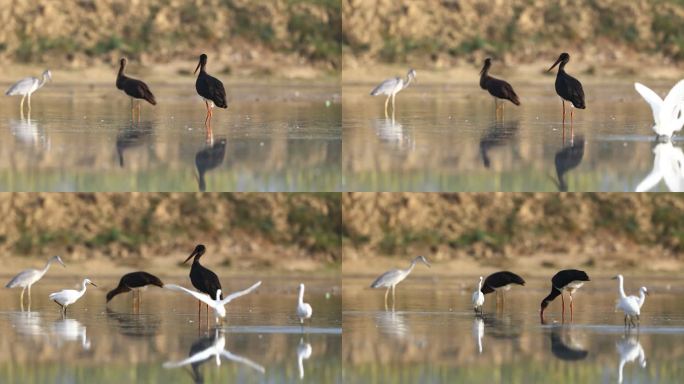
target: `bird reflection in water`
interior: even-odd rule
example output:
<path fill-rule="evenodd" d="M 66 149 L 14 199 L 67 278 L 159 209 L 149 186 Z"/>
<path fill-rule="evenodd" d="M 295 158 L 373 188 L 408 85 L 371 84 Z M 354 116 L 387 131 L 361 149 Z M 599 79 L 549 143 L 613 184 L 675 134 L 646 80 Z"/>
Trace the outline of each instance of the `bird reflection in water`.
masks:
<path fill-rule="evenodd" d="M 618 352 L 620 359 L 618 370 L 618 383 L 623 383 L 623 370 L 626 363 L 630 363 L 638 360 L 639 364 L 642 368 L 645 368 L 647 363 L 644 350 L 636 337 L 624 335 L 616 344 L 616 348 Z"/>
<path fill-rule="evenodd" d="M 42 324 L 42 319 L 39 312 L 28 310 L 30 311 L 12 312 L 10 318 L 13 328 L 18 334 L 26 336 L 45 336 L 46 333 Z"/>
<path fill-rule="evenodd" d="M 396 149 L 403 150 L 415 150 L 415 143 L 411 136 L 404 129 L 402 125 L 396 121 L 394 117 L 391 118 L 377 119 L 372 122 L 377 136 L 380 141 L 388 144 Z"/>
<path fill-rule="evenodd" d="M 118 132 L 116 140 L 116 148 L 119 160 L 120 167 L 124 168 L 124 152 L 129 149 L 136 147 L 140 147 L 151 142 L 151 139 L 153 135 L 153 127 L 152 122 L 148 121 L 137 123 L 132 122 L 130 126 L 128 126 Z"/>
<path fill-rule="evenodd" d="M 654 156 L 653 167 L 652 171 L 640 182 L 636 188 L 636 192 L 643 192 L 651 190 L 662 180 L 671 192 L 680 192 L 684 191 L 684 154 L 681 148 L 673 146 L 671 141 L 658 143 L 653 150 Z"/>
<path fill-rule="evenodd" d="M 304 373 L 303 360 L 306 360 L 310 358 L 312 354 L 312 348 L 310 343 L 305 343 L 301 337 L 300 341 L 297 347 L 297 361 L 299 374 L 299 378 L 302 379 L 304 378 Z"/>
<path fill-rule="evenodd" d="M 406 322 L 405 316 L 403 313 L 394 311 L 386 311 L 382 312 L 377 312 L 375 318 L 376 326 L 380 333 L 381 333 L 398 340 L 406 340 L 410 335 L 410 329 Z"/>
<path fill-rule="evenodd" d="M 22 111 L 20 120 L 13 119 L 9 120 L 9 124 L 12 134 L 20 144 L 30 147 L 43 150 L 48 150 L 50 146 L 50 142 L 46 132 L 40 129 L 37 123 L 31 119 L 31 115 L 29 112 L 26 119 Z"/>
<path fill-rule="evenodd" d="M 106 307 L 106 314 L 107 318 L 115 329 L 122 335 L 137 338 L 143 338 L 156 335 L 159 333 L 161 322 L 161 316 L 150 314 L 124 313 L 118 312 Z"/>
<path fill-rule="evenodd" d="M 198 174 L 198 178 L 197 176 L 199 190 L 203 192 L 206 191 L 205 173 L 218 167 L 223 163 L 225 156 L 227 140 L 226 138 L 218 138 L 215 143 L 212 135 L 210 140 L 206 140 L 206 146 L 196 153 L 195 158 L 195 163 Z"/>
<path fill-rule="evenodd" d="M 86 332 L 86 327 L 77 320 L 68 318 L 65 318 L 54 321 L 51 325 L 51 329 L 50 330 L 52 335 L 56 336 L 58 342 L 58 346 L 60 346 L 65 342 L 80 341 L 81 345 L 84 350 L 89 350 L 91 346 L 90 340 L 88 340 Z"/>
<path fill-rule="evenodd" d="M 583 136 L 578 136 L 575 140 L 570 140 L 570 144 L 567 146 L 564 145 L 555 155 L 554 160 L 557 178 L 557 183 L 555 179 L 554 182 L 560 192 L 568 192 L 568 185 L 565 179 L 565 174 L 579 165 L 583 159 L 585 142 Z"/>
<path fill-rule="evenodd" d="M 472 335 L 476 342 L 479 355 L 483 353 L 483 345 L 482 341 L 484 336 L 484 319 L 479 315 L 474 318 L 472 328 Z"/>
<path fill-rule="evenodd" d="M 556 358 L 567 361 L 575 361 L 585 359 L 589 353 L 579 341 L 577 335 L 572 326 L 553 325 L 549 334 L 551 345 L 551 352 Z"/>
<path fill-rule="evenodd" d="M 483 163 L 486 168 L 490 168 L 491 162 L 488 154 L 490 149 L 497 147 L 502 147 L 508 145 L 517 135 L 519 128 L 519 123 L 517 121 L 508 123 L 500 122 L 494 122 L 480 139 L 480 153 Z"/>
<path fill-rule="evenodd" d="M 189 357 L 183 360 L 176 362 L 167 362 L 163 364 L 164 368 L 173 368 L 191 365 L 193 379 L 196 383 L 200 383 L 204 381 L 200 371 L 199 370 L 200 366 L 212 358 L 216 360 L 216 366 L 220 366 L 222 358 L 245 365 L 261 373 L 265 373 L 265 368 L 249 359 L 232 353 L 225 349 L 226 340 L 223 333 L 216 327 L 213 337 L 204 336 L 195 341 L 190 348 Z"/>

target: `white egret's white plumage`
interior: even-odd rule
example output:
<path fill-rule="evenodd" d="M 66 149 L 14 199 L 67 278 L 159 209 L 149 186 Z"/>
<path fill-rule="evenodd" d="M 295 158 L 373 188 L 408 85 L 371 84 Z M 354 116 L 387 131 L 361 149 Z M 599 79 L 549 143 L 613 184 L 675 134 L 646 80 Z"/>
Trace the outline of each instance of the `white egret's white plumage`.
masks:
<path fill-rule="evenodd" d="M 31 300 L 31 286 L 41 279 L 49 269 L 51 264 L 54 262 L 59 262 L 64 268 L 65 266 L 60 257 L 61 256 L 52 256 L 47 262 L 43 269 L 27 269 L 22 271 L 16 275 L 4 286 L 7 288 L 21 287 L 22 291 L 20 297 L 22 308 L 23 306 L 23 295 L 27 287 L 28 289 L 28 303 L 30 308 Z"/>
<path fill-rule="evenodd" d="M 396 269 L 388 271 L 381 275 L 371 284 L 370 288 L 387 288 L 385 296 L 385 307 L 387 310 L 387 299 L 390 288 L 392 291 L 393 308 L 395 303 L 395 289 L 396 285 L 405 279 L 412 271 L 418 261 L 419 261 L 430 267 L 429 263 L 424 256 L 418 256 L 412 260 L 409 268 L 405 269 Z"/>
<path fill-rule="evenodd" d="M 613 279 L 617 279 L 619 282 L 618 293 L 619 295 L 617 303 L 616 308 L 623 311 L 625 315 L 625 326 L 629 325 L 627 322 L 629 318 L 631 324 L 634 325 L 634 318 L 639 322 L 640 310 L 640 299 L 635 296 L 626 296 L 624 289 L 624 280 L 622 275 L 618 275 Z"/>
<path fill-rule="evenodd" d="M 80 299 L 84 295 L 86 291 L 86 287 L 88 284 L 92 285 L 96 287 L 97 286 L 87 278 L 82 281 L 80 290 L 68 289 L 53 293 L 49 295 L 49 299 L 57 303 L 61 308 L 63 314 L 66 314 L 66 310 L 68 306 L 74 303 Z"/>
<path fill-rule="evenodd" d="M 650 190 L 663 180 L 668 189 L 672 192 L 684 192 L 684 153 L 681 148 L 673 146 L 672 141 L 656 144 L 653 150 L 654 158 L 652 171 L 637 185 L 636 192 L 645 192 Z"/>
<path fill-rule="evenodd" d="M 5 93 L 7 96 L 22 95 L 20 107 L 23 114 L 23 104 L 26 97 L 28 96 L 28 108 L 29 114 L 31 109 L 31 94 L 41 88 L 47 81 L 51 80 L 51 73 L 49 70 L 45 70 L 40 79 L 33 77 L 27 77 L 20 80 L 11 86 Z"/>
<path fill-rule="evenodd" d="M 299 375 L 300 379 L 304 379 L 304 373 L 303 360 L 309 359 L 312 354 L 312 348 L 310 343 L 304 343 L 303 339 L 300 339 L 300 342 L 297 347 L 297 356 Z"/>
<path fill-rule="evenodd" d="M 618 373 L 618 383 L 623 383 L 623 369 L 625 364 L 631 362 L 638 360 L 641 367 L 645 368 L 647 364 L 643 347 L 641 345 L 636 338 L 632 337 L 622 339 L 615 344 L 620 357 Z"/>
<path fill-rule="evenodd" d="M 472 295 L 472 302 L 474 310 L 477 314 L 477 312 L 482 313 L 482 307 L 484 304 L 485 299 L 484 295 L 481 291 L 483 281 L 483 277 L 481 276 L 480 275 L 478 286 L 477 284 L 477 289 Z"/>
<path fill-rule="evenodd" d="M 312 309 L 311 305 L 303 301 L 305 288 L 303 282 L 299 287 L 299 291 L 298 302 L 296 310 L 296 313 L 299 318 L 301 323 L 303 324 L 304 320 L 311 318 L 312 314 Z"/>
<path fill-rule="evenodd" d="M 405 88 L 408 87 L 411 82 L 416 76 L 416 71 L 413 69 L 409 69 L 405 80 L 400 77 L 396 77 L 385 80 L 377 86 L 371 91 L 370 95 L 374 96 L 381 95 L 388 95 L 385 104 L 385 115 L 388 114 L 387 110 L 390 97 L 392 100 L 392 109 L 393 115 L 395 110 L 395 100 L 396 94 Z"/>
<path fill-rule="evenodd" d="M 225 349 L 226 342 L 224 334 L 219 334 L 219 330 L 217 329 L 214 343 L 207 348 L 194 354 L 186 359 L 176 362 L 167 362 L 163 364 L 164 368 L 173 368 L 195 363 L 199 363 L 211 358 L 215 358 L 216 365 L 220 366 L 222 357 L 232 361 L 246 365 L 253 369 L 263 373 L 265 372 L 264 367 L 244 357 L 236 355 Z"/>
<path fill-rule="evenodd" d="M 205 303 L 210 307 L 214 309 L 217 324 L 222 319 L 226 317 L 226 310 L 225 306 L 233 300 L 239 297 L 249 294 L 261 285 L 261 280 L 250 287 L 244 290 L 233 293 L 220 300 L 221 295 L 221 291 L 220 289 L 216 291 L 216 299 L 212 299 L 207 295 L 201 292 L 193 291 L 178 285 L 170 284 L 165 284 L 163 288 L 186 293 Z"/>
<path fill-rule="evenodd" d="M 663 100 L 654 91 L 640 83 L 635 83 L 635 89 L 646 101 L 650 106 L 652 110 L 654 119 L 654 124 L 653 129 L 657 135 L 669 138 L 676 132 L 680 130 L 684 124 L 684 80 L 681 80 L 673 87 Z"/>

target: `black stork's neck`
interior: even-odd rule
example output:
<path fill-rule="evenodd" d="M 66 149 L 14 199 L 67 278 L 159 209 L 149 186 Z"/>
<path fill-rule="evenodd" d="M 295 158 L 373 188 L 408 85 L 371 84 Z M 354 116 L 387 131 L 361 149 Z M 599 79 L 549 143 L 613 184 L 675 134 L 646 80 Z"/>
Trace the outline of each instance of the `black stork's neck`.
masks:
<path fill-rule="evenodd" d="M 491 62 L 487 61 L 486 61 L 481 71 L 480 86 L 482 89 L 486 89 L 486 84 L 489 79 L 490 78 L 488 73 L 491 66 Z"/>
<path fill-rule="evenodd" d="M 120 62 L 120 67 L 118 72 L 116 84 L 117 88 L 122 89 L 123 83 L 125 81 L 126 77 L 124 73 L 125 68 L 126 64 L 126 61 L 122 59 Z"/>

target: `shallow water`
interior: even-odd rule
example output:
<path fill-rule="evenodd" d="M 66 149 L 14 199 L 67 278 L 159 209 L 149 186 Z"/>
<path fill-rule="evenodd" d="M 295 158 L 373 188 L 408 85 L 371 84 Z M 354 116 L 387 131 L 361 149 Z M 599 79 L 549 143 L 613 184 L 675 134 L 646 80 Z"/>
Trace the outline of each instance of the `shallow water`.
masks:
<path fill-rule="evenodd" d="M 336 86 L 240 85 L 228 87 L 229 109 L 214 109 L 210 136 L 204 126 L 206 110 L 191 81 L 188 86 L 163 86 L 155 88 L 158 103 L 156 107 L 144 102 L 139 122 L 130 113 L 130 99 L 114 87 L 92 87 L 49 84 L 33 95 L 31 116 L 20 114 L 18 97 L 0 97 L 0 191 L 197 191 L 333 191 L 341 188 L 341 108 L 339 102 L 339 90 Z"/>
<path fill-rule="evenodd" d="M 504 308 L 497 310 L 494 295 L 487 295 L 483 317 L 477 318 L 471 308 L 470 297 L 477 283 L 477 277 L 442 277 L 433 279 L 411 276 L 396 289 L 397 303 L 394 312 L 384 310 L 383 299 L 384 291 L 367 288 L 373 277 L 343 279 L 343 315 L 344 329 L 343 362 L 345 366 L 345 379 L 351 382 L 415 382 L 428 383 L 451 382 L 484 383 L 619 383 L 621 363 L 623 383 L 679 383 L 684 374 L 684 303 L 681 299 L 682 292 L 677 281 L 626 276 L 626 292 L 636 292 L 639 286 L 647 285 L 651 293 L 642 309 L 640 331 L 625 332 L 622 315 L 614 311 L 618 283 L 606 277 L 595 277 L 575 294 L 573 321 L 562 322 L 560 298 L 551 303 L 545 314 L 547 324 L 540 324 L 539 307 L 541 300 L 548 293 L 550 282 L 545 279 L 529 279 L 526 287 L 516 287 L 505 293 Z M 473 284 L 462 286 L 463 281 Z"/>
<path fill-rule="evenodd" d="M 116 278 L 99 277 L 93 280 L 99 287 L 89 287 L 85 297 L 71 307 L 65 319 L 59 314 L 58 307 L 47 299 L 48 293 L 75 286 L 78 278 L 50 279 L 46 277 L 33 287 L 31 312 L 21 312 L 19 306 L 19 290 L 0 289 L 0 299 L 4 304 L 0 316 L 0 383 L 96 383 L 147 382 L 168 383 L 219 382 L 272 383 L 299 382 L 341 382 L 341 299 L 339 295 L 339 280 L 308 280 L 306 299 L 315 309 L 311 322 L 302 329 L 294 314 L 298 284 L 284 279 L 265 278 L 263 284 L 256 292 L 229 303 L 227 319 L 223 326 L 215 328 L 213 316 L 207 328 L 203 309 L 201 325 L 197 318 L 197 301 L 181 293 L 150 287 L 142 292 L 142 303 L 135 314 L 130 294 L 121 294 L 106 306 L 104 294 L 118 282 Z M 223 356 L 218 366 L 214 355 L 196 365 L 170 366 L 218 342 L 225 341 L 225 350 L 249 361 L 234 362 Z M 253 284 L 253 280 L 231 279 L 223 285 L 230 292 Z M 300 379 L 298 359 L 301 354 L 304 379 Z M 175 282 L 190 287 L 187 278 L 178 278 Z"/>
<path fill-rule="evenodd" d="M 655 191 L 684 189 L 682 141 L 676 138 L 672 143 L 657 143 L 652 129 L 653 117 L 649 106 L 636 92 L 630 82 L 585 86 L 588 109 L 575 111 L 571 133 L 568 113 L 566 127 L 563 134 L 561 102 L 555 93 L 551 76 L 547 86 L 520 85 L 516 87 L 523 106 L 517 107 L 508 102 L 504 106 L 504 119 L 497 121 L 491 96 L 476 85 L 439 87 L 418 85 L 402 91 L 397 97 L 397 111 L 393 119 L 384 117 L 384 98 L 368 96 L 370 86 L 351 85 L 343 87 L 343 162 L 344 186 L 345 190 L 378 191 L 634 191 L 653 169 L 656 158 L 660 169 L 666 169 L 664 177 L 659 172 L 641 186 Z M 657 93 L 664 94 L 670 86 L 649 84 Z"/>

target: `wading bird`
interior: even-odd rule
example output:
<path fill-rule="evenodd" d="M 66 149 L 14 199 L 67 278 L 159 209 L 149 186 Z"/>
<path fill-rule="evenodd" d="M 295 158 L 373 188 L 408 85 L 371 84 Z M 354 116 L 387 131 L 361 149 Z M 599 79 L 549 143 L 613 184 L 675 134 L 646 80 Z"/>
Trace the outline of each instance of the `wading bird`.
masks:
<path fill-rule="evenodd" d="M 503 291 L 505 290 L 509 290 L 511 284 L 525 285 L 524 279 L 518 275 L 509 271 L 499 271 L 501 272 L 496 272 L 488 276 L 484 281 L 480 291 L 485 295 L 496 291 L 497 299 L 497 303 L 498 305 L 499 296 L 503 305 L 504 300 Z"/>
<path fill-rule="evenodd" d="M 156 101 L 154 96 L 147 85 L 147 84 L 142 81 L 128 77 L 124 74 L 125 67 L 127 63 L 127 58 L 120 58 L 120 67 L 116 81 L 116 87 L 124 92 L 131 97 L 131 116 L 133 120 L 134 103 L 134 99 L 142 99 L 148 101 L 151 105 L 156 105 Z M 140 118 L 140 102 L 137 103 L 138 115 L 138 121 Z"/>
<path fill-rule="evenodd" d="M 581 83 L 575 78 L 565 72 L 565 65 L 569 62 L 570 58 L 569 53 L 562 53 L 557 60 L 547 72 L 549 72 L 560 63 L 555 83 L 555 89 L 558 95 L 562 98 L 563 112 L 563 125 L 565 122 L 565 101 L 569 101 L 572 105 L 571 110 L 571 128 L 572 130 L 573 115 L 573 111 L 572 107 L 580 109 L 586 109 L 584 92 Z"/>
<path fill-rule="evenodd" d="M 82 289 L 78 290 L 68 289 L 53 293 L 49 295 L 49 299 L 60 305 L 62 314 L 66 316 L 66 311 L 68 306 L 74 303 L 80 299 L 84 295 L 86 291 L 86 286 L 89 284 L 95 287 L 98 287 L 87 278 L 82 281 L 81 288 Z"/>
<path fill-rule="evenodd" d="M 27 287 L 28 289 L 28 306 L 30 309 L 31 301 L 31 286 L 41 279 L 46 273 L 53 262 L 57 262 L 64 267 L 66 267 L 59 256 L 52 256 L 47 262 L 45 266 L 42 270 L 34 269 L 27 269 L 22 271 L 15 276 L 4 286 L 7 288 L 21 287 L 22 291 L 20 297 L 21 307 L 23 310 L 23 296 Z"/>
<path fill-rule="evenodd" d="M 304 295 L 305 287 L 303 283 L 299 284 L 299 290 L 298 303 L 296 309 L 296 314 L 299 319 L 301 324 L 303 325 L 304 320 L 311 318 L 312 314 L 312 309 L 311 305 L 303 301 Z"/>
<path fill-rule="evenodd" d="M 412 260 L 409 268 L 405 269 L 396 269 L 388 271 L 379 276 L 370 286 L 372 288 L 387 288 L 385 296 L 385 309 L 387 309 L 387 300 L 390 289 L 392 290 L 392 306 L 394 309 L 395 301 L 395 289 L 396 285 L 405 279 L 412 271 L 418 261 L 423 263 L 429 267 L 431 266 L 424 256 L 418 256 Z"/>
<path fill-rule="evenodd" d="M 106 298 L 107 303 L 115 296 L 122 293 L 133 291 L 134 297 L 134 305 L 137 298 L 138 306 L 140 302 L 140 289 L 148 285 L 154 285 L 159 287 L 163 287 L 163 282 L 157 277 L 149 273 L 143 271 L 139 271 L 126 274 L 122 276 L 117 287 L 107 293 Z"/>
<path fill-rule="evenodd" d="M 200 264 L 199 259 L 202 257 L 206 250 L 205 246 L 201 244 L 198 244 L 193 251 L 183 263 L 187 263 L 191 258 L 194 258 L 192 263 L 191 270 L 189 275 L 193 286 L 201 292 L 212 297 L 216 297 L 217 294 L 220 299 L 223 298 L 220 292 L 221 286 L 219 279 L 215 273 Z M 201 316 L 201 303 L 198 301 L 198 316 Z M 207 308 L 207 315 L 208 313 L 208 306 Z"/>
<path fill-rule="evenodd" d="M 387 110 L 390 97 L 392 101 L 392 113 L 394 116 L 395 108 L 395 98 L 397 93 L 408 87 L 411 82 L 416 78 L 416 71 L 413 69 L 409 69 L 406 80 L 399 77 L 390 78 L 384 81 L 374 88 L 370 93 L 371 96 L 384 95 L 388 95 L 385 104 L 385 116 L 387 117 L 388 113 Z"/>
<path fill-rule="evenodd" d="M 616 309 L 619 309 L 623 311 L 625 315 L 624 320 L 625 327 L 632 326 L 640 326 L 640 310 L 645 300 L 645 295 L 649 294 L 645 287 L 641 287 L 640 292 L 640 297 L 632 295 L 628 296 L 625 294 L 624 287 L 623 275 L 618 275 L 613 278 L 619 281 L 618 293 L 619 295 L 617 302 Z M 636 318 L 636 324 L 634 321 Z M 627 324 L 629 319 L 629 325 Z"/>
<path fill-rule="evenodd" d="M 205 126 L 210 127 L 213 106 L 226 109 L 228 107 L 225 90 L 222 82 L 214 77 L 208 74 L 205 70 L 207 62 L 207 54 L 200 54 L 199 62 L 194 72 L 200 71 L 195 84 L 197 93 L 204 99 L 207 110 L 207 116 L 205 120 Z"/>
<path fill-rule="evenodd" d="M 190 290 L 180 286 L 172 284 L 166 284 L 163 288 L 185 293 L 190 295 L 203 302 L 214 309 L 216 322 L 217 323 L 226 317 L 226 311 L 225 306 L 233 300 L 239 297 L 246 295 L 250 293 L 261 285 L 261 280 L 247 289 L 233 293 L 221 299 L 221 291 L 220 289 L 216 291 L 216 299 L 212 299 L 206 294 Z"/>
<path fill-rule="evenodd" d="M 31 95 L 36 91 L 45 85 L 45 84 L 52 79 L 50 70 L 45 70 L 42 75 L 40 80 L 35 77 L 27 77 L 20 80 L 11 86 L 5 93 L 7 96 L 22 95 L 22 99 L 20 105 L 20 109 L 23 115 L 23 104 L 26 97 L 28 96 L 28 112 L 30 115 L 31 107 Z"/>
<path fill-rule="evenodd" d="M 489 76 L 489 70 L 491 66 L 491 58 L 485 58 L 484 65 L 480 73 L 480 87 L 483 89 L 488 91 L 494 98 L 496 115 L 498 116 L 499 105 L 498 104 L 497 99 L 508 100 L 517 106 L 520 106 L 520 100 L 510 84 L 506 81 Z M 501 103 L 502 113 L 502 117 L 503 115 L 504 102 Z"/>
<path fill-rule="evenodd" d="M 472 302 L 474 310 L 477 313 L 482 313 L 482 307 L 484 304 L 484 299 L 485 301 L 484 295 L 481 291 L 482 286 L 483 282 L 483 278 L 484 277 L 480 276 L 478 286 L 477 284 L 477 289 L 472 295 Z"/>
<path fill-rule="evenodd" d="M 541 322 L 544 323 L 544 312 L 550 302 L 560 295 L 562 299 L 562 317 L 564 320 L 564 301 L 563 290 L 568 291 L 570 299 L 571 322 L 573 317 L 573 293 L 582 286 L 585 282 L 590 281 L 589 277 L 584 271 L 573 269 L 568 269 L 566 270 L 561 270 L 553 276 L 551 280 L 552 284 L 551 291 L 548 296 L 543 299 L 541 303 L 540 316 Z"/>
<path fill-rule="evenodd" d="M 673 87 L 667 95 L 664 100 L 649 88 L 639 83 L 635 83 L 635 89 L 646 101 L 651 107 L 654 119 L 654 124 L 653 129 L 659 137 L 664 137 L 668 139 L 676 132 L 680 130 L 684 124 L 684 80 L 681 80 Z"/>

